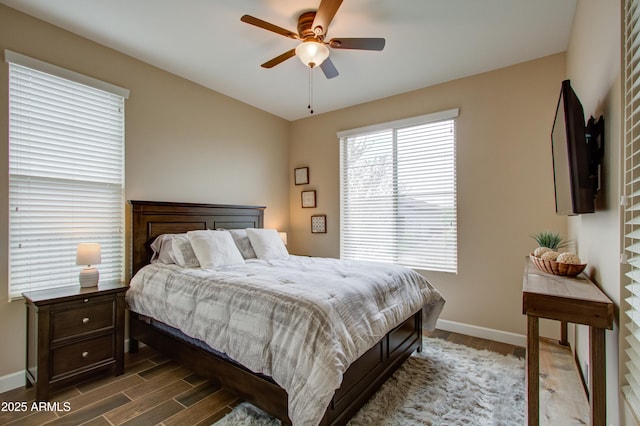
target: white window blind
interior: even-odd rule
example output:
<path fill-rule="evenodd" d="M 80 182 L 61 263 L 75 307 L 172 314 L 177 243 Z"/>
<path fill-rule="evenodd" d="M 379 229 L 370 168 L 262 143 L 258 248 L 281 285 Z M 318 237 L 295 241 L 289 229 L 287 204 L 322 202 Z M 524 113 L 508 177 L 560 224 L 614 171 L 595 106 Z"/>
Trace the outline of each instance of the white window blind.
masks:
<path fill-rule="evenodd" d="M 624 89 L 624 132 L 625 138 L 624 161 L 624 192 L 628 199 L 625 209 L 625 248 L 629 268 L 626 274 L 628 279 L 625 311 L 628 319 L 626 323 L 627 332 L 625 352 L 627 356 L 626 369 L 623 392 L 630 406 L 635 412 L 636 417 L 640 419 L 640 81 L 639 77 L 640 73 L 640 9 L 638 0 L 625 0 L 624 5 L 623 47 Z"/>
<path fill-rule="evenodd" d="M 455 119 L 458 109 L 338 133 L 341 149 L 341 257 L 345 259 L 373 260 L 400 264 L 418 269 L 452 272 L 457 272 L 457 225 L 455 147 Z"/>
<path fill-rule="evenodd" d="M 124 93 L 115 93 L 86 85 L 71 80 L 26 66 L 25 63 L 38 67 L 41 62 L 5 51 L 5 58 L 9 63 L 9 296 L 15 298 L 25 291 L 78 285 L 78 275 L 83 266 L 76 266 L 76 248 L 80 242 L 96 242 L 101 244 L 102 262 L 97 267 L 100 273 L 100 282 L 119 282 L 123 280 L 124 249 Z M 62 69 L 52 66 L 57 72 Z"/>

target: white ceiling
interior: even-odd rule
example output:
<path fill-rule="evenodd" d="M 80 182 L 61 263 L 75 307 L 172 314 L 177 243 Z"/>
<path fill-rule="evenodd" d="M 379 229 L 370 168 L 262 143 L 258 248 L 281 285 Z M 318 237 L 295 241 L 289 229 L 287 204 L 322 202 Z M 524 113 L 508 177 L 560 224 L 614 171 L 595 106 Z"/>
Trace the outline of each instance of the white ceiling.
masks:
<path fill-rule="evenodd" d="M 331 59 L 341 74 L 328 81 L 319 69 L 314 70 L 314 109 L 317 114 L 487 71 L 566 50 L 577 0 L 344 0 L 329 28 L 327 37 L 385 37 L 386 45 L 382 52 L 343 50 L 331 50 Z M 295 57 L 271 69 L 262 69 L 260 64 L 296 46 L 297 41 L 241 22 L 240 16 L 248 14 L 295 32 L 299 15 L 305 11 L 317 9 L 320 0 L 0 0 L 4 4 L 107 46 L 288 120 L 308 117 L 308 69 Z"/>

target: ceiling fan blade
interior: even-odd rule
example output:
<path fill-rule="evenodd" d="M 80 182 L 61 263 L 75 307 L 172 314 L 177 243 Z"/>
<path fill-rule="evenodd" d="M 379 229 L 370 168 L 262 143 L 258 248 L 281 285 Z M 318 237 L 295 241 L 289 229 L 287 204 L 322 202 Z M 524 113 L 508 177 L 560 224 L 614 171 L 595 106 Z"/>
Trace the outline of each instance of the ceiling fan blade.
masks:
<path fill-rule="evenodd" d="M 262 20 L 249 15 L 244 15 L 241 17 L 241 21 L 258 27 L 266 30 L 271 31 L 289 38 L 295 39 L 299 39 L 298 34 L 283 28 Z"/>
<path fill-rule="evenodd" d="M 312 25 L 312 29 L 316 35 L 322 35 L 326 34 L 327 30 L 337 11 L 341 5 L 343 0 L 322 0 L 319 6 L 317 11 Z"/>
<path fill-rule="evenodd" d="M 380 51 L 384 49 L 386 43 L 384 38 L 342 38 L 338 39 L 331 39 L 329 43 L 330 47 L 337 49 L 348 49 L 367 50 L 371 50 Z"/>
<path fill-rule="evenodd" d="M 330 59 L 331 58 L 327 58 L 321 63 L 320 67 L 322 70 L 326 78 L 329 79 L 333 78 L 339 75 L 339 73 L 337 69 L 333 63 Z"/>
<path fill-rule="evenodd" d="M 292 49 L 260 65 L 264 68 L 271 68 L 275 66 L 296 55 L 295 50 L 296 49 Z"/>

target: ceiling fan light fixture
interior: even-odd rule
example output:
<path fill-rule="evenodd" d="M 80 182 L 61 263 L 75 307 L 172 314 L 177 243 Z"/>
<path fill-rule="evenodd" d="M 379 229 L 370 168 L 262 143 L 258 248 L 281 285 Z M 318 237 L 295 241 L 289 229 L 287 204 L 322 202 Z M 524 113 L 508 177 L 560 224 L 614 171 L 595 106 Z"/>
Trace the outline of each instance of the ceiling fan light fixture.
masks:
<path fill-rule="evenodd" d="M 295 53 L 304 65 L 311 68 L 319 66 L 329 55 L 329 50 L 327 46 L 321 43 L 314 41 L 305 41 L 296 46 Z"/>

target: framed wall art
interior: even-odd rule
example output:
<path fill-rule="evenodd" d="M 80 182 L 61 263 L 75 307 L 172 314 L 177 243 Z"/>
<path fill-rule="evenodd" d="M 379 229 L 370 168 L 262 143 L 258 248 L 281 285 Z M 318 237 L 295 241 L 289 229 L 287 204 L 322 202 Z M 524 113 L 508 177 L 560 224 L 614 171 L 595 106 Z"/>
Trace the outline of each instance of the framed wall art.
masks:
<path fill-rule="evenodd" d="M 309 168 L 307 167 L 302 167 L 300 168 L 295 168 L 294 171 L 294 179 L 295 185 L 300 185 L 309 184 Z"/>
<path fill-rule="evenodd" d="M 311 218 L 311 233 L 325 233 L 327 232 L 326 227 L 326 215 L 312 215 Z"/>
<path fill-rule="evenodd" d="M 316 206 L 316 191 L 314 190 L 309 190 L 307 191 L 302 191 L 301 194 L 301 198 L 302 208 L 315 208 Z"/>

